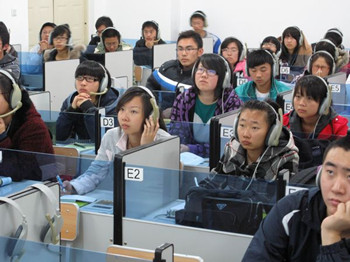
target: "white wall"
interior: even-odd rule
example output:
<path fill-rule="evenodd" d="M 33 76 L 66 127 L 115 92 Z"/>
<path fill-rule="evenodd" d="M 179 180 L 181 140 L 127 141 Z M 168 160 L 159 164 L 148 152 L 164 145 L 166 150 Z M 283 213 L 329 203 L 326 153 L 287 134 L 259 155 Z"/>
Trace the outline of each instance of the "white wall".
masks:
<path fill-rule="evenodd" d="M 314 42 L 320 39 L 328 28 L 338 27 L 344 32 L 344 43 L 346 47 L 350 47 L 350 32 L 347 19 L 350 8 L 350 0 L 302 0 L 288 1 L 273 0 L 267 1 L 245 0 L 244 2 L 235 0 L 230 1 L 224 0 L 146 0 L 87 0 L 90 6 L 89 13 L 90 18 L 89 22 L 90 34 L 95 32 L 94 24 L 96 19 L 102 15 L 110 16 L 121 33 L 123 38 L 139 39 L 142 23 L 146 20 L 155 20 L 160 24 L 162 39 L 167 40 L 176 40 L 178 33 L 189 28 L 189 18 L 194 10 L 203 10 L 207 15 L 209 25 L 208 30 L 219 36 L 222 40 L 228 36 L 235 36 L 247 43 L 249 47 L 257 47 L 264 37 L 268 35 L 279 36 L 285 28 L 291 25 L 297 25 L 303 30 L 309 42 Z M 11 31 L 11 43 L 22 43 L 24 50 L 28 44 L 28 5 L 27 0 L 14 0 L 10 1 L 0 0 L 0 20 L 4 21 Z M 11 16 L 11 10 L 16 10 L 16 16 Z"/>

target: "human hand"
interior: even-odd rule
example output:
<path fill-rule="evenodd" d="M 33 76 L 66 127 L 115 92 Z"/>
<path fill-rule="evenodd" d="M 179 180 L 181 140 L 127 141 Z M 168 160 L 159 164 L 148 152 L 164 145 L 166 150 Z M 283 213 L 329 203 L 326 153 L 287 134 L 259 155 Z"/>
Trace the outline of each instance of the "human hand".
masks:
<path fill-rule="evenodd" d="M 151 49 L 154 45 L 155 42 L 153 41 L 149 41 L 145 40 L 145 44 L 147 48 Z"/>
<path fill-rule="evenodd" d="M 339 241 L 344 237 L 349 237 L 350 223 L 350 201 L 344 203 L 339 203 L 336 211 L 334 214 L 329 216 L 324 219 L 321 225 L 321 231 L 322 245 L 329 245 L 335 243 Z"/>
<path fill-rule="evenodd" d="M 85 93 L 79 93 L 78 95 L 74 97 L 72 104 L 72 108 L 75 109 L 79 108 L 81 105 L 83 103 L 88 100 L 91 100 L 91 98 L 89 94 Z"/>
<path fill-rule="evenodd" d="M 190 150 L 188 146 L 183 144 L 180 144 L 180 150 L 181 154 L 183 152 L 189 152 Z"/>
<path fill-rule="evenodd" d="M 38 52 L 39 54 L 43 52 L 44 51 L 49 48 L 49 44 L 47 40 L 42 40 L 39 42 L 40 48 Z"/>
<path fill-rule="evenodd" d="M 63 184 L 63 188 L 66 190 L 64 192 L 61 188 L 61 195 L 68 195 L 73 194 L 75 190 L 74 189 L 73 187 L 68 180 L 64 180 L 62 184 Z"/>
<path fill-rule="evenodd" d="M 144 129 L 141 138 L 140 145 L 144 145 L 153 142 L 159 128 L 159 122 L 157 118 L 157 123 L 154 123 L 153 118 L 151 115 L 149 118 L 145 120 Z"/>

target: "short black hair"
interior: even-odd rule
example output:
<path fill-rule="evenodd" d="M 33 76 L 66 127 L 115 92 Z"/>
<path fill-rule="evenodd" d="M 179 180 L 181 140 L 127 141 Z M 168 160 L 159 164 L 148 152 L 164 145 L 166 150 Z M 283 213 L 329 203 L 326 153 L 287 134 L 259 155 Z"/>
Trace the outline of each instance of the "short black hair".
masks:
<path fill-rule="evenodd" d="M 0 21 L 0 38 L 2 42 L 2 44 L 3 46 L 7 44 L 9 44 L 10 38 L 9 32 L 7 28 L 7 27 L 4 22 Z"/>
<path fill-rule="evenodd" d="M 105 72 L 107 73 L 108 79 L 108 87 L 110 87 L 111 80 L 110 79 L 110 75 L 108 71 L 104 66 L 97 62 L 92 60 L 86 60 L 81 63 L 80 63 L 76 69 L 75 73 L 75 77 L 81 76 L 85 76 L 86 75 L 98 78 L 98 81 L 101 82 L 101 81 L 105 76 Z"/>
<path fill-rule="evenodd" d="M 348 133 L 347 135 L 339 139 L 334 140 L 333 142 L 329 144 L 325 151 L 323 155 L 323 160 L 324 162 L 330 150 L 337 148 L 341 148 L 345 151 L 347 152 L 350 151 L 350 136 Z"/>
<path fill-rule="evenodd" d="M 198 49 L 203 48 L 203 41 L 200 35 L 201 34 L 199 34 L 193 30 L 188 30 L 180 33 L 177 40 L 177 42 L 178 44 L 180 40 L 190 38 L 192 38 L 197 44 Z"/>
<path fill-rule="evenodd" d="M 225 62 L 225 58 L 224 58 L 219 55 L 210 53 L 211 54 L 204 54 L 198 58 L 198 59 L 195 64 L 193 69 L 194 71 L 193 72 L 196 72 L 200 62 L 202 64 L 204 68 L 209 69 L 215 70 L 218 76 L 217 86 L 216 87 L 214 92 L 215 96 L 215 100 L 222 96 L 223 89 L 223 85 L 227 69 L 230 70 L 229 75 L 233 74 L 232 73 L 230 66 L 226 66 Z M 193 85 L 195 93 L 198 94 L 200 91 L 197 86 L 195 80 L 195 73 L 192 76 Z M 226 63 L 228 63 L 227 60 Z M 232 82 L 232 77 L 231 80 Z"/>
<path fill-rule="evenodd" d="M 324 37 L 325 38 L 330 40 L 338 47 L 340 47 L 342 43 L 343 39 L 343 33 L 337 28 L 330 28 L 326 33 Z"/>
<path fill-rule="evenodd" d="M 235 43 L 237 46 L 239 51 L 238 55 L 238 59 L 236 63 L 236 65 L 239 61 L 239 57 L 240 59 L 244 47 L 242 42 L 236 38 L 234 37 L 228 37 L 224 39 L 225 40 L 221 43 L 220 50 L 220 55 L 222 55 L 222 50 L 227 47 L 230 43 Z"/>
<path fill-rule="evenodd" d="M 299 91 L 302 96 L 307 96 L 318 102 L 322 101 L 326 98 L 327 94 L 327 87 L 324 83 L 325 79 L 324 82 L 320 77 L 312 75 L 306 75 L 304 76 L 303 76 L 296 82 L 294 90 L 294 94 L 292 99 L 295 99 L 294 98 Z"/>
<path fill-rule="evenodd" d="M 107 27 L 112 27 L 114 26 L 112 21 L 110 17 L 106 16 L 103 16 L 99 17 L 96 21 L 95 25 L 96 31 L 101 25 L 105 25 Z"/>
<path fill-rule="evenodd" d="M 71 32 L 68 24 L 61 24 L 63 25 L 59 25 L 55 27 L 51 34 L 51 38 L 50 36 L 51 41 L 53 41 L 53 39 L 57 37 L 62 35 L 67 34 L 68 39 L 72 38 L 71 37 Z"/>
<path fill-rule="evenodd" d="M 260 46 L 261 49 L 262 47 L 265 43 L 273 43 L 276 47 L 276 53 L 280 51 L 281 49 L 281 45 L 280 41 L 275 37 L 273 36 L 267 36 L 269 37 L 265 37 Z"/>
<path fill-rule="evenodd" d="M 322 50 L 326 51 L 332 55 L 335 60 L 336 58 L 336 53 L 337 51 L 336 46 L 331 40 L 327 39 L 323 39 L 316 43 L 316 44 L 314 48 L 314 52 L 316 52 Z"/>
<path fill-rule="evenodd" d="M 111 28 L 107 28 L 103 31 L 101 35 L 103 43 L 104 43 L 105 39 L 108 38 L 113 37 L 117 37 L 119 42 L 119 46 L 121 43 L 121 36 L 118 30 L 112 27 Z"/>
<path fill-rule="evenodd" d="M 257 66 L 264 65 L 262 64 L 268 63 L 271 67 L 271 73 L 273 68 L 274 62 L 271 52 L 268 50 L 261 49 L 257 49 L 250 52 L 248 54 L 246 64 L 247 62 L 247 68 L 253 68 Z M 270 54 L 268 53 L 266 52 L 270 52 Z"/>
<path fill-rule="evenodd" d="M 41 37 L 42 32 L 45 27 L 50 27 L 55 28 L 56 26 L 56 24 L 51 22 L 47 22 L 43 24 L 40 29 L 39 34 L 39 39 L 42 40 Z"/>

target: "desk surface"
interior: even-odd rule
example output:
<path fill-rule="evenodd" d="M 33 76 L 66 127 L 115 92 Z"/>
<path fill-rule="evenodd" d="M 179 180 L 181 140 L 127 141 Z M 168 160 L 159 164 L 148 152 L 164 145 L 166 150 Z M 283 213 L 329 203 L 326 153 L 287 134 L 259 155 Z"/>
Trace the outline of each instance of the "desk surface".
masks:
<path fill-rule="evenodd" d="M 10 184 L 0 187 L 0 196 L 3 197 L 8 196 L 10 195 L 18 192 L 33 184 L 37 183 L 41 183 L 40 181 L 28 180 L 24 180 L 20 182 L 13 182 Z"/>

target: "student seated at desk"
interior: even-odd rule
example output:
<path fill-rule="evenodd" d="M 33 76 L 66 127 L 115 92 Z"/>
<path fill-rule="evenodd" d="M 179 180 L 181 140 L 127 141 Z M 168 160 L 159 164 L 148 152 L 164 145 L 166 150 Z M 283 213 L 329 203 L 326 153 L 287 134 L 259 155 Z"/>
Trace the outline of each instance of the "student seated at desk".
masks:
<path fill-rule="evenodd" d="M 137 41 L 133 50 L 133 58 L 135 65 L 146 66 L 153 67 L 153 46 L 160 44 L 167 44 L 161 39 L 159 26 L 157 22 L 151 20 L 149 21 L 145 21 L 142 25 L 142 34 L 141 39 Z"/>
<path fill-rule="evenodd" d="M 287 169 L 292 173 L 296 173 L 299 159 L 298 152 L 298 148 L 295 146 L 292 134 L 287 128 L 283 127 L 282 120 L 282 111 L 278 108 L 278 114 L 275 108 L 277 104 L 271 101 L 267 101 L 250 100 L 244 104 L 239 115 L 233 124 L 234 134 L 232 138 L 226 145 L 224 150 L 224 154 L 217 166 L 212 172 L 222 174 L 229 174 L 269 180 L 273 180 L 277 178 L 278 172 L 283 169 Z"/>
<path fill-rule="evenodd" d="M 49 132 L 39 113 L 36 110 L 26 90 L 20 88 L 12 75 L 8 71 L 0 70 L 0 148 L 52 154 L 54 153 Z M 36 156 L 33 154 L 25 154 L 25 152 L 11 152 L 4 150 L 2 153 L 2 157 L 0 165 L 0 171 L 2 176 L 11 176 L 14 181 L 19 181 L 23 179 L 42 180 L 42 174 L 39 167 L 36 162 Z"/>
<path fill-rule="evenodd" d="M 349 179 L 350 171 L 350 137 L 346 137 L 336 141 L 329 146 L 325 153 L 322 167 L 318 175 L 318 187 L 307 190 L 301 190 L 287 196 L 277 202 L 272 209 L 261 223 L 248 248 L 242 260 L 244 262 L 251 262 L 268 261 L 272 262 L 289 261 L 316 261 L 320 262 L 339 261 L 350 261 L 350 183 Z"/>
<path fill-rule="evenodd" d="M 73 180 L 63 182 L 65 188 L 68 193 L 73 193 L 84 194 L 94 190 L 97 186 L 108 174 L 110 166 L 108 161 L 113 161 L 114 155 L 122 151 L 150 143 L 159 139 L 170 136 L 166 131 L 166 128 L 162 117 L 157 118 L 157 124 L 152 117 L 159 115 L 158 108 L 154 96 L 147 88 L 141 86 L 129 87 L 119 100 L 116 109 L 118 117 L 119 127 L 111 129 L 103 136 L 97 157 L 85 173 Z"/>
<path fill-rule="evenodd" d="M 108 27 L 114 27 L 113 22 L 110 17 L 106 16 L 102 16 L 98 18 L 95 23 L 96 33 L 98 35 L 93 36 L 89 43 L 90 46 L 97 46 L 100 41 L 101 33 Z"/>
<path fill-rule="evenodd" d="M 205 157 L 209 157 L 209 130 L 208 125 L 210 122 L 211 117 L 239 108 L 242 103 L 235 92 L 231 81 L 232 71 L 226 59 L 219 55 L 215 54 L 203 54 L 195 63 L 192 75 L 193 87 L 184 92 L 179 94 L 176 98 L 173 105 L 171 115 L 171 122 L 169 130 L 170 134 L 179 136 L 181 141 L 181 152 L 190 152 Z"/>
<path fill-rule="evenodd" d="M 285 85 L 285 84 L 275 79 L 277 73 L 276 68 L 278 65 L 276 61 L 274 56 L 269 50 L 260 49 L 252 51 L 248 54 L 247 61 L 247 71 L 248 75 L 252 78 L 252 80 L 236 88 L 235 91 L 242 101 L 246 101 L 252 99 L 264 100 L 268 98 L 276 100 L 278 93 L 289 90 L 291 89 Z"/>
<path fill-rule="evenodd" d="M 95 140 L 95 111 L 99 108 L 105 108 L 107 116 L 116 116 L 116 108 L 119 92 L 115 89 L 111 87 L 111 79 L 108 70 L 102 65 L 94 61 L 83 61 L 77 68 L 75 74 L 75 83 L 77 91 L 74 92 L 63 102 L 59 116 L 56 123 L 56 139 L 59 141 L 64 141 L 70 138 L 86 139 Z"/>
<path fill-rule="evenodd" d="M 101 36 L 101 41 L 97 46 L 95 49 L 94 53 L 99 54 L 104 54 L 108 52 L 113 52 L 125 50 L 130 50 L 133 48 L 128 44 L 126 43 L 121 40 L 121 35 L 117 29 L 113 27 L 108 27 L 102 31 Z"/>
<path fill-rule="evenodd" d="M 53 46 L 53 49 L 47 49 L 44 53 L 43 58 L 45 62 L 52 61 L 56 61 L 72 59 L 77 59 L 84 60 L 84 57 L 81 56 L 85 49 L 85 45 L 77 45 L 73 46 L 71 32 L 68 24 L 63 24 L 65 25 L 60 25 L 55 27 L 51 33 L 49 39 L 49 44 Z"/>

